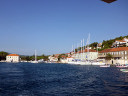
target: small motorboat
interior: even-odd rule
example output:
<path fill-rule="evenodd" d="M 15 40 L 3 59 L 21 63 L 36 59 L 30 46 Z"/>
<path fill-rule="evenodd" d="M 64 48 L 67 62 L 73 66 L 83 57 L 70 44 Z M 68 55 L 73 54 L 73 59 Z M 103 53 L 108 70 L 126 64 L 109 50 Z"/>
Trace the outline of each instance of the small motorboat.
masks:
<path fill-rule="evenodd" d="M 121 72 L 128 72 L 128 69 L 120 69 Z"/>

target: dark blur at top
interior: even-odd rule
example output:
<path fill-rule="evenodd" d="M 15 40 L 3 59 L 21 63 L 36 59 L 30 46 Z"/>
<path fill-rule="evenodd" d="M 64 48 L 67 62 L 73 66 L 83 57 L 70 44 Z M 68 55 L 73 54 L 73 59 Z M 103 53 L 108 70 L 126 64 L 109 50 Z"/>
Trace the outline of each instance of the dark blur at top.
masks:
<path fill-rule="evenodd" d="M 111 3 L 115 1 L 118 1 L 116 0 L 100 0 L 106 2 L 107 3 Z"/>

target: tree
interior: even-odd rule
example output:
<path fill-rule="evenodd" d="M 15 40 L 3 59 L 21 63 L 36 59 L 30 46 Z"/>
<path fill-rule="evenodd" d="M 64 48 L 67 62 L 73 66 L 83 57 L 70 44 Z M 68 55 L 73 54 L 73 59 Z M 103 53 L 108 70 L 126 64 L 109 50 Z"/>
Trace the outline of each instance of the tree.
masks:
<path fill-rule="evenodd" d="M 105 58 L 107 59 L 105 60 L 110 60 L 114 57 L 112 55 L 108 53 Z"/>
<path fill-rule="evenodd" d="M 96 48 L 98 43 L 99 42 L 95 42 L 91 44 L 88 46 L 92 47 L 92 49 Z"/>
<path fill-rule="evenodd" d="M 9 53 L 2 51 L 0 53 L 0 60 L 6 60 L 6 57 Z"/>

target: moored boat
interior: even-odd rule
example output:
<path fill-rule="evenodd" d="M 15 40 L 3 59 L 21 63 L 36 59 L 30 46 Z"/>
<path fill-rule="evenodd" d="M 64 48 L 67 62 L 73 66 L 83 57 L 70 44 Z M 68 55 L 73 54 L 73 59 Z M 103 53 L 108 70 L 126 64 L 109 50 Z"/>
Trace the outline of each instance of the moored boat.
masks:
<path fill-rule="evenodd" d="M 99 67 L 110 67 L 110 65 L 102 65 Z"/>
<path fill-rule="evenodd" d="M 39 63 L 37 60 L 36 51 L 35 49 L 35 60 L 33 61 L 30 62 L 32 63 Z"/>
<path fill-rule="evenodd" d="M 127 65 L 117 65 L 116 67 L 120 68 L 124 68 L 128 67 Z"/>
<path fill-rule="evenodd" d="M 128 69 L 120 69 L 120 71 L 124 72 L 128 72 Z"/>

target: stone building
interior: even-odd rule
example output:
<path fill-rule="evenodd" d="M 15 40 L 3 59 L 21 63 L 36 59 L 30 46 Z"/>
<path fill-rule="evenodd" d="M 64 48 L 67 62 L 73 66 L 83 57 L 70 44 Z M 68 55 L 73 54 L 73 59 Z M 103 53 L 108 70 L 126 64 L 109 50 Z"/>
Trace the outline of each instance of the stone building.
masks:
<path fill-rule="evenodd" d="M 100 59 L 106 60 L 104 61 L 108 64 L 118 64 L 116 63 L 123 64 L 128 64 L 128 47 L 119 47 L 117 48 L 106 49 L 104 50 L 99 52 L 98 57 Z M 109 54 L 113 57 L 109 60 L 106 59 L 107 54 Z"/>

